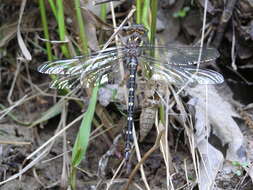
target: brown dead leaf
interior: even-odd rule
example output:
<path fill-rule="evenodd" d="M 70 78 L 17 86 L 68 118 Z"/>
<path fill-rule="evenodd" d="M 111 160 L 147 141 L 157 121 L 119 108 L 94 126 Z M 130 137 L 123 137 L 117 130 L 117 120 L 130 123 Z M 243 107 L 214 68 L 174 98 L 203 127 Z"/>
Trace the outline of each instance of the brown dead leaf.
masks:
<path fill-rule="evenodd" d="M 83 7 L 83 15 L 85 22 L 85 27 L 86 35 L 90 37 L 88 39 L 89 47 L 94 51 L 100 50 L 99 49 L 99 45 L 96 33 L 96 29 L 99 28 L 109 30 L 113 30 L 113 27 L 108 24 L 107 24 L 104 22 L 97 16 L 87 9 Z"/>
<path fill-rule="evenodd" d="M 86 19 L 88 19 L 89 22 L 93 24 L 98 28 L 105 30 L 113 30 L 113 26 L 109 24 L 106 23 L 98 17 L 98 16 L 88 9 L 84 7 L 82 8 L 84 12 L 82 12 L 86 15 L 84 15 Z"/>

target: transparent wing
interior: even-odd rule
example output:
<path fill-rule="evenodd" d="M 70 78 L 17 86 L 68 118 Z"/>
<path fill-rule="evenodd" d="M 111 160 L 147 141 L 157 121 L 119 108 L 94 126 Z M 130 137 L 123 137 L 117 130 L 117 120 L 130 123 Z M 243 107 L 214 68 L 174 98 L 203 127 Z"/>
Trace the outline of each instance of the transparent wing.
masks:
<path fill-rule="evenodd" d="M 87 72 L 90 70 L 95 71 L 93 70 L 99 69 L 103 67 L 105 67 L 110 63 L 123 57 L 118 56 L 119 53 L 124 53 L 125 49 L 113 47 L 114 48 L 108 48 L 102 51 L 97 52 L 87 56 L 79 56 L 69 59 L 58 60 L 49 62 L 47 62 L 38 67 L 38 71 L 42 73 L 48 74 L 52 74 L 73 75 L 80 73 Z"/>
<path fill-rule="evenodd" d="M 117 64 L 109 64 L 105 67 L 101 67 L 95 70 L 92 70 L 84 71 L 81 73 L 72 74 L 64 75 L 58 75 L 58 78 L 53 81 L 50 86 L 50 88 L 65 89 L 84 88 L 89 88 L 93 86 L 98 82 L 100 82 L 100 84 L 105 84 L 109 82 L 119 70 L 119 68 Z"/>
<path fill-rule="evenodd" d="M 223 82 L 224 82 L 224 80 L 223 76 L 219 73 L 215 71 L 207 69 L 202 69 L 190 66 L 183 66 L 164 64 L 158 64 L 155 62 L 144 62 L 146 61 L 142 62 L 146 68 L 150 69 L 152 73 L 155 80 L 160 80 L 160 77 L 162 77 L 162 80 L 165 80 L 174 84 L 178 84 L 181 85 L 186 83 L 186 82 L 190 84 L 219 84 Z"/>
<path fill-rule="evenodd" d="M 178 46 L 164 46 L 158 47 L 160 46 L 154 46 L 149 45 L 141 47 L 140 46 L 141 53 L 141 57 L 147 59 L 145 60 L 150 60 L 153 62 L 163 62 L 164 64 L 177 65 L 188 65 L 197 64 L 198 62 L 199 57 L 200 47 L 196 47 Z M 202 54 L 200 58 L 200 63 L 204 62 L 208 62 L 214 60 L 218 57 L 219 57 L 219 53 L 216 49 L 212 48 L 208 48 L 204 47 L 206 48 L 202 48 Z M 152 57 L 150 56 L 153 51 L 155 53 L 156 57 Z"/>
<path fill-rule="evenodd" d="M 183 68 L 183 71 L 193 78 L 199 84 L 220 84 L 224 82 L 224 80 L 223 76 L 219 73 L 215 71 L 209 69 L 205 69 L 189 68 Z"/>
<path fill-rule="evenodd" d="M 81 87 L 87 88 L 93 86 L 99 79 L 102 84 L 108 82 L 108 78 L 112 78 L 112 77 L 118 70 L 118 64 L 116 64 L 119 59 L 125 60 L 124 51 L 126 49 L 113 47 L 114 48 L 109 48 L 105 50 L 97 52 L 87 56 L 78 56 L 70 59 L 51 61 L 53 62 L 47 62 L 42 65 L 38 67 L 38 71 L 42 73 L 49 74 L 58 74 L 58 78 L 52 82 L 50 86 L 51 88 L 64 89 L 64 88 L 71 89 Z M 121 54 L 121 56 L 118 55 Z"/>
<path fill-rule="evenodd" d="M 80 82 L 80 75 L 76 74 L 78 75 L 69 75 L 63 76 L 65 75 L 60 76 L 56 79 L 51 82 L 50 87 L 50 88 L 59 89 L 70 89 L 79 88 L 81 87 Z"/>

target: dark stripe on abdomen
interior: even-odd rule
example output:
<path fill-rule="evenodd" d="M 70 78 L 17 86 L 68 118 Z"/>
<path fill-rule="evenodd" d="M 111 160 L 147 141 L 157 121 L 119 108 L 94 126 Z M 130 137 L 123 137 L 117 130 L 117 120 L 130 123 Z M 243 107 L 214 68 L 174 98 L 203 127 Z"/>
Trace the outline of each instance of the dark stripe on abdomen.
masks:
<path fill-rule="evenodd" d="M 125 149 L 125 158 L 127 162 L 129 159 L 130 153 L 131 147 L 132 149 L 133 139 L 132 131 L 133 125 L 134 103 L 135 97 L 136 79 L 136 74 L 137 70 L 138 62 L 137 58 L 133 57 L 129 59 L 129 63 L 127 63 L 128 65 L 129 71 L 130 73 L 128 81 L 128 111 L 127 124 L 127 128 L 125 132 L 125 144 L 126 142 Z"/>

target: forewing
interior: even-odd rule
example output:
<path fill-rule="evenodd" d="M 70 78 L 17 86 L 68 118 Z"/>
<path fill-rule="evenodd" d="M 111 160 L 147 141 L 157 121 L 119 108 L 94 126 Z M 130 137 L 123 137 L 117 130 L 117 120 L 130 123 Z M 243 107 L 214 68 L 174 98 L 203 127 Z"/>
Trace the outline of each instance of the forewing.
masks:
<path fill-rule="evenodd" d="M 63 76 L 65 75 L 59 76 L 58 77 L 58 78 L 51 82 L 50 87 L 50 88 L 59 89 L 70 89 L 79 88 L 81 87 L 80 82 L 80 75 L 78 74 L 76 75 L 69 75 Z"/>
<path fill-rule="evenodd" d="M 100 82 L 100 84 L 104 84 L 108 83 L 110 79 L 114 77 L 115 73 L 118 72 L 118 65 L 112 63 L 105 66 L 94 69 L 89 69 L 85 70 L 81 73 L 64 75 L 58 75 L 58 78 L 51 83 L 50 88 L 65 89 L 63 88 L 69 89 L 80 88 L 88 88 L 92 87 L 98 82 Z"/>
<path fill-rule="evenodd" d="M 105 50 L 97 52 L 87 56 L 79 56 L 69 59 L 58 60 L 44 63 L 38 67 L 38 71 L 42 73 L 49 74 L 75 75 L 76 74 L 86 72 L 90 69 L 93 70 L 105 66 L 109 63 L 119 59 L 120 57 L 118 56 L 119 52 L 123 54 L 125 50 L 122 48 L 119 49 L 115 47 L 113 48 L 109 48 Z"/>
<path fill-rule="evenodd" d="M 117 72 L 118 60 L 119 59 L 125 60 L 124 51 L 126 49 L 120 48 L 113 47 L 115 48 L 109 48 L 105 50 L 94 53 L 88 56 L 78 56 L 70 59 L 51 61 L 53 62 L 48 62 L 38 67 L 38 71 L 42 73 L 49 74 L 57 74 L 58 78 L 51 83 L 51 88 L 64 89 L 64 88 L 69 89 L 80 87 L 88 88 L 100 81 L 100 83 L 105 83 L 108 81 L 108 77 L 112 77 L 113 73 Z M 121 56 L 117 55 L 120 54 Z"/>
<path fill-rule="evenodd" d="M 147 60 L 151 60 L 153 62 L 162 62 L 163 64 L 178 65 L 190 65 L 197 64 L 199 59 L 200 51 L 200 47 L 175 46 L 177 45 L 170 46 L 158 47 L 149 45 L 147 46 L 140 47 L 141 51 L 141 57 Z M 212 61 L 219 57 L 219 53 L 216 49 L 212 48 L 208 48 L 204 47 L 203 49 L 202 47 L 202 53 L 200 59 L 200 63 Z M 155 53 L 155 57 L 153 57 L 149 56 L 153 53 Z"/>

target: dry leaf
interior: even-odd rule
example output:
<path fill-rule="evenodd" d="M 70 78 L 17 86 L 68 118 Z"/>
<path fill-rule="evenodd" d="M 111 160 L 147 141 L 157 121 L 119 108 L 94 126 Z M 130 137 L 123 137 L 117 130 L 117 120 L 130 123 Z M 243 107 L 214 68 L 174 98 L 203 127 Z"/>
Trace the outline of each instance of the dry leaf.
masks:
<path fill-rule="evenodd" d="M 196 133 L 195 131 L 194 137 L 196 141 L 196 147 L 198 150 L 200 154 L 201 160 L 200 158 L 199 180 L 198 185 L 199 183 L 199 190 L 213 189 L 214 184 L 216 176 L 222 167 L 224 159 L 224 158 L 221 152 L 211 145 L 208 141 L 209 131 L 207 130 L 206 121 L 206 116 L 204 110 L 199 106 L 198 101 L 196 98 L 192 98 L 188 103 L 188 105 L 193 106 L 194 106 L 195 110 L 195 127 Z"/>
<path fill-rule="evenodd" d="M 215 134 L 221 141 L 223 145 L 228 144 L 228 148 L 226 154 L 226 160 L 242 162 L 247 161 L 245 152 L 246 152 L 244 144 L 244 138 L 238 126 L 234 120 L 232 116 L 237 116 L 231 105 L 221 97 L 219 95 L 213 86 L 207 86 L 206 88 L 199 84 L 196 88 L 192 88 L 188 89 L 189 94 L 194 97 L 198 97 L 198 101 L 195 108 L 201 110 L 206 114 L 208 122 L 212 125 L 212 128 Z"/>
<path fill-rule="evenodd" d="M 22 18 L 24 11 L 25 6 L 26 4 L 26 0 L 23 0 L 20 8 L 20 12 L 19 17 L 17 29 L 17 35 L 18 43 L 20 47 L 21 51 L 26 59 L 26 60 L 30 61 L 32 58 L 31 54 L 30 53 L 25 44 L 21 35 L 20 27 Z"/>

